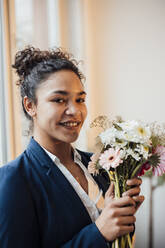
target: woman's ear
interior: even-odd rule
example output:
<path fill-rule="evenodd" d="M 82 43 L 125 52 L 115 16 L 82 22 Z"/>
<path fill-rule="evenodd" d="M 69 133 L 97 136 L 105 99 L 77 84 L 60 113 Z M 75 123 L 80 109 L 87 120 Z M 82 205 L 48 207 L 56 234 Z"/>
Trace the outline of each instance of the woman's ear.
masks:
<path fill-rule="evenodd" d="M 29 115 L 33 118 L 36 116 L 36 106 L 33 101 L 26 96 L 25 96 L 23 100 L 24 107 L 26 111 L 28 114 Z"/>

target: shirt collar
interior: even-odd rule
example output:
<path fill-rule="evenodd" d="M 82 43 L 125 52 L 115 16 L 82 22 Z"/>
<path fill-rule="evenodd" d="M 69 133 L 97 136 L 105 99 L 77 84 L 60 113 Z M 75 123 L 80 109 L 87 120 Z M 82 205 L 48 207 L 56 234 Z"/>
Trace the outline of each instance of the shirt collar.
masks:
<path fill-rule="evenodd" d="M 61 163 L 60 162 L 60 159 L 55 155 L 53 154 L 43 147 L 42 147 L 44 150 L 53 161 L 54 162 L 57 164 Z M 77 150 L 72 147 L 73 152 L 74 162 L 81 161 L 81 155 L 79 154 Z"/>
<path fill-rule="evenodd" d="M 81 158 L 81 156 L 76 149 L 73 148 L 74 160 L 75 163 L 77 160 L 79 161 L 83 160 Z"/>

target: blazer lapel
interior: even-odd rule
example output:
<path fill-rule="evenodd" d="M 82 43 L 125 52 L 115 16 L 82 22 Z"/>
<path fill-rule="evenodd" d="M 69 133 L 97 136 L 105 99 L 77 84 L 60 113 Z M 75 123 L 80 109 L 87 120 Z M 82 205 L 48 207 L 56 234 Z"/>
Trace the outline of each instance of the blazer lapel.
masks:
<path fill-rule="evenodd" d="M 66 197 L 69 197 L 71 201 L 76 203 L 77 209 L 83 213 L 84 217 L 88 219 L 89 223 L 91 222 L 90 216 L 89 215 L 86 209 L 78 195 L 70 183 L 60 170 L 58 167 L 47 154 L 37 142 L 36 142 L 32 137 L 28 147 L 26 151 L 27 151 L 28 155 L 34 160 L 34 156 L 37 163 L 35 163 L 35 166 L 37 166 L 39 171 L 43 173 L 46 173 L 47 177 L 56 185 L 58 185 L 58 189 L 60 189 L 61 193 L 66 195 Z"/>

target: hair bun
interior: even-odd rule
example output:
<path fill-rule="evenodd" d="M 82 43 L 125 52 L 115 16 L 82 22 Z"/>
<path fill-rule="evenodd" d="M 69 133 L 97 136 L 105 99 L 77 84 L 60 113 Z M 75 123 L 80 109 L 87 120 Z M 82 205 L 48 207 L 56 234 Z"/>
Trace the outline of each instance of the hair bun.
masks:
<path fill-rule="evenodd" d="M 65 63 L 70 63 L 70 65 L 73 71 L 76 71 L 81 80 L 82 79 L 84 78 L 83 74 L 78 70 L 78 62 L 74 59 L 72 54 L 70 54 L 61 48 L 57 48 L 50 50 L 40 50 L 39 48 L 35 48 L 32 46 L 27 46 L 22 50 L 17 52 L 15 56 L 15 61 L 12 67 L 16 69 L 16 73 L 18 74 L 19 78 L 18 82 L 17 80 L 17 85 L 24 85 L 25 81 L 25 78 L 30 74 L 31 74 L 34 67 L 40 68 L 40 71 L 45 70 L 44 68 L 48 62 L 48 65 L 51 60 L 54 62 L 54 71 L 59 69 L 55 68 L 56 67 L 58 67 L 62 61 L 65 61 Z M 65 68 L 67 68 L 67 65 L 65 65 Z M 47 72 L 49 71 L 47 67 Z M 60 62 L 57 61 L 59 60 Z M 41 72 L 36 72 L 39 73 Z"/>
<path fill-rule="evenodd" d="M 15 63 L 11 66 L 14 68 L 15 68 L 18 75 L 23 80 L 31 71 L 37 64 L 43 60 L 43 57 L 41 52 L 40 49 L 32 47 L 33 46 L 29 46 L 22 50 L 17 52 L 15 58 Z"/>

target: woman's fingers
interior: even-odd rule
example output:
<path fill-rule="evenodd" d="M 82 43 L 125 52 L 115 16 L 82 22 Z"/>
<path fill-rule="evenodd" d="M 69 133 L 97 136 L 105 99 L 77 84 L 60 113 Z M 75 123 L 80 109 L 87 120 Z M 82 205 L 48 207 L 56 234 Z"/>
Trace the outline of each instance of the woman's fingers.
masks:
<path fill-rule="evenodd" d="M 136 217 L 134 216 L 121 216 L 123 217 L 116 218 L 116 221 L 118 225 L 127 225 L 134 224 L 136 221 Z"/>
<path fill-rule="evenodd" d="M 133 196 L 133 198 L 136 203 L 136 208 L 135 206 L 137 212 L 138 209 L 145 199 L 146 198 L 142 195 L 139 196 Z"/>
<path fill-rule="evenodd" d="M 119 217 L 124 216 L 131 216 L 135 214 L 136 210 L 135 206 L 130 206 L 126 207 L 114 208 L 112 212 L 111 210 L 111 214 L 113 218 L 114 217 L 121 216 Z"/>
<path fill-rule="evenodd" d="M 132 179 L 127 180 L 127 185 L 131 187 L 131 189 L 127 190 L 129 191 L 124 192 L 122 196 L 128 196 L 133 197 L 131 198 L 135 201 L 136 205 L 136 212 L 137 210 L 143 202 L 145 198 L 144 197 L 143 195 L 139 195 L 140 193 L 140 186 L 142 182 L 141 178 L 134 178 Z"/>
<path fill-rule="evenodd" d="M 112 182 L 108 189 L 106 193 L 105 194 L 104 207 L 105 207 L 110 204 L 111 200 L 112 201 L 114 197 L 114 185 Z"/>
<path fill-rule="evenodd" d="M 138 196 L 133 196 L 134 201 L 137 202 L 142 203 L 144 201 L 145 197 L 142 195 Z"/>
<path fill-rule="evenodd" d="M 106 197 L 110 197 L 113 198 L 114 196 L 114 185 L 112 181 L 105 195 L 105 199 Z"/>
<path fill-rule="evenodd" d="M 127 185 L 130 186 L 140 186 L 142 183 L 142 179 L 140 178 L 135 178 L 127 180 Z"/>
<path fill-rule="evenodd" d="M 118 235 L 118 237 L 126 234 L 134 231 L 135 226 L 133 225 L 128 225 L 130 226 L 124 225 L 123 224 L 120 228 L 120 235 Z"/>
<path fill-rule="evenodd" d="M 131 206 L 135 206 L 136 205 L 134 200 L 130 197 L 128 196 L 126 196 L 121 198 L 115 199 L 111 202 L 111 207 L 120 207 Z"/>
<path fill-rule="evenodd" d="M 140 187 L 136 187 L 132 188 L 122 194 L 122 196 L 134 196 L 139 195 L 140 191 Z"/>

